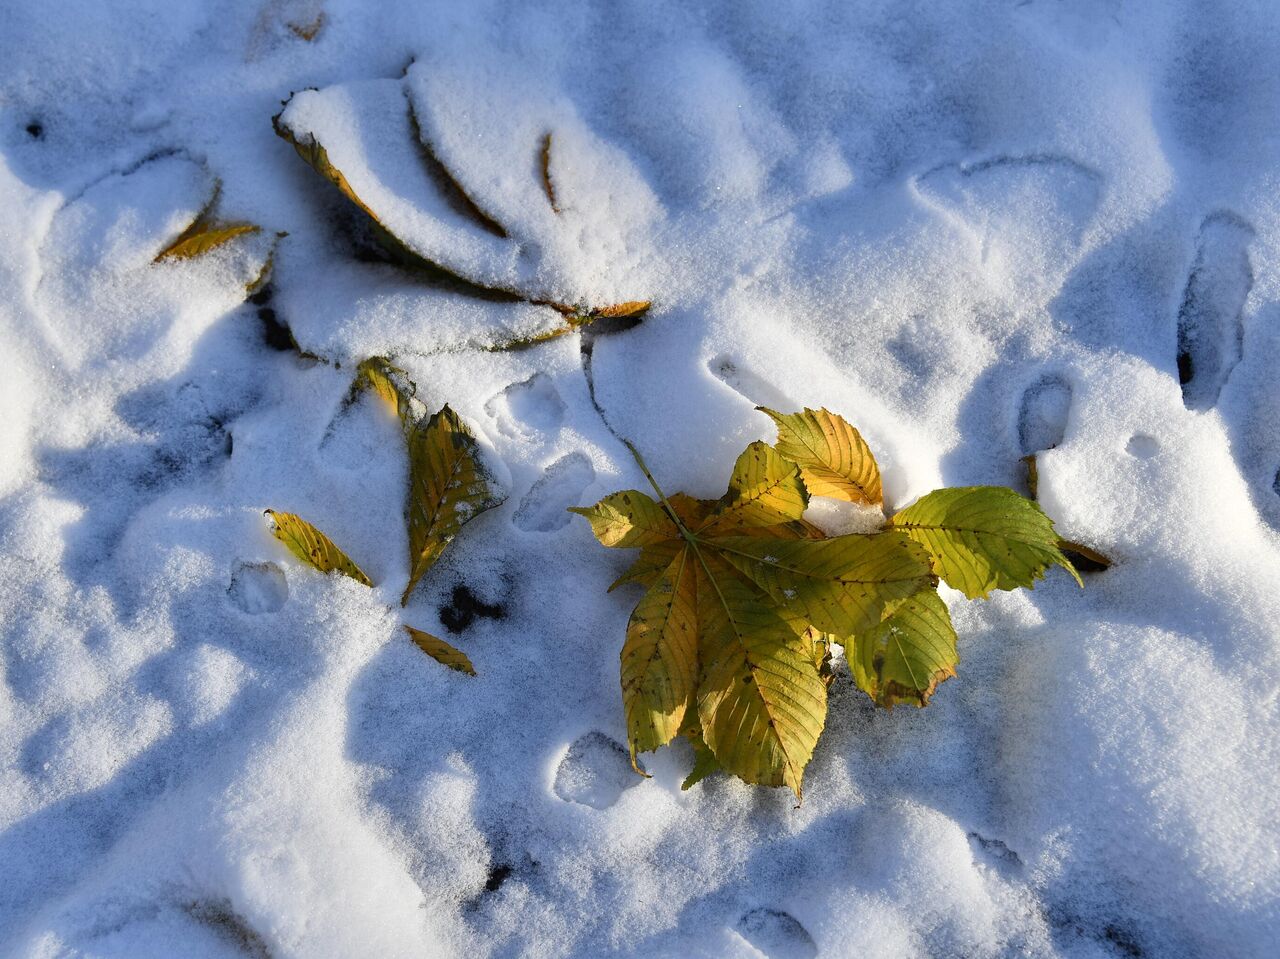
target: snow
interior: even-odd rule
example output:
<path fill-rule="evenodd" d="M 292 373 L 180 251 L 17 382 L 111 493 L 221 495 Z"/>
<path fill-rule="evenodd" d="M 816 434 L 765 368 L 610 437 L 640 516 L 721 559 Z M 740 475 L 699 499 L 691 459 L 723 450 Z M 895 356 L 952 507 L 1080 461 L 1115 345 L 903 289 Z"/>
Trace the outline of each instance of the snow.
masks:
<path fill-rule="evenodd" d="M 348 0 L 8 3 L 0 13 L 0 884 L 2 956 L 993 956 L 1122 957 L 1271 956 L 1280 936 L 1280 331 L 1280 12 L 1270 0 L 860 2 L 366 4 Z M 829 407 L 857 424 L 880 460 L 890 509 L 942 485 L 1025 484 L 1021 456 L 1036 455 L 1039 499 L 1062 533 L 1116 561 L 1080 589 L 1059 570 L 1033 590 L 977 604 L 944 590 L 960 636 L 960 670 L 924 710 L 877 711 L 841 676 L 799 808 L 791 796 L 715 776 L 681 792 L 692 756 L 683 745 L 642 757 L 649 779 L 629 771 L 616 659 L 637 587 L 605 592 L 632 557 L 604 550 L 565 508 L 646 483 L 619 438 L 634 442 L 667 489 L 717 497 L 742 446 L 774 434 L 757 407 Z M 347 402 L 356 363 L 386 354 L 411 374 L 427 410 L 447 402 L 474 427 L 508 499 L 466 527 L 403 610 L 406 465 L 397 427 L 370 398 Z M 367 223 L 272 130 L 280 124 L 319 138 L 352 185 L 412 250 L 524 301 L 432 285 L 378 257 Z M 375 589 L 303 569 L 268 533 L 266 507 L 313 520 L 372 577 Z M 483 347 L 557 327 L 563 318 L 538 300 L 593 307 L 651 298 L 644 322 L 499 353 Z M 152 262 L 216 192 L 218 217 L 264 228 L 194 261 Z M 409 108 L 436 155 L 505 239 L 442 198 L 412 137 Z M 407 640 L 402 623 L 440 634 L 472 658 L 476 678 L 442 668 Z M 865 529 L 870 513 L 829 507 L 813 516 L 831 530 Z M 308 358 L 267 341 L 268 318 L 287 325 Z M 557 213 L 544 192 L 539 155 L 547 133 Z M 269 255 L 270 291 L 244 299 Z"/>

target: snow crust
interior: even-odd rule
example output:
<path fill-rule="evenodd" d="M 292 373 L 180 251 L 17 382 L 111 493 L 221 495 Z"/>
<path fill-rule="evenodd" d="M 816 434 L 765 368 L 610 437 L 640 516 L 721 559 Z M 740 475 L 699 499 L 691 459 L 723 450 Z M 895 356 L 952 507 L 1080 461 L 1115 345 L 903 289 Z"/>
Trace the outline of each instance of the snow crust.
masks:
<path fill-rule="evenodd" d="M 486 956 L 1265 957 L 1280 943 L 1280 135 L 1280 9 L 1271 0 L 838 2 L 368 4 L 349 0 L 61 0 L 0 8 L 0 887 L 0 954 L 25 957 Z M 631 557 L 603 550 L 564 508 L 645 483 L 619 439 L 634 441 L 667 489 L 717 497 L 742 446 L 773 434 L 757 405 L 838 410 L 861 428 L 881 462 L 891 508 L 941 485 L 1024 485 L 1020 456 L 1037 455 L 1040 500 L 1063 534 L 1115 560 L 1080 590 L 1059 570 L 1034 590 L 975 605 L 948 591 L 963 662 L 926 710 L 881 712 L 841 681 L 798 809 L 789 795 L 714 777 L 682 793 L 691 755 L 680 746 L 644 758 L 649 780 L 628 770 L 616 658 L 636 587 L 604 593 Z M 370 401 L 346 402 L 355 363 L 392 353 L 431 411 L 447 401 L 476 429 L 510 497 L 467 527 L 403 610 L 405 461 L 395 425 Z M 473 280 L 576 306 L 653 299 L 641 325 L 495 354 L 482 346 L 556 326 L 555 310 L 424 283 L 379 256 L 359 215 L 271 129 L 313 133 L 406 244 Z M 371 575 L 376 589 L 302 569 L 266 531 L 264 507 L 299 513 L 321 527 Z M 215 193 L 220 217 L 264 228 L 193 262 L 152 262 Z M 408 110 L 439 160 L 507 237 L 488 232 L 432 191 Z M 440 634 L 469 654 L 478 677 L 442 669 L 407 641 L 401 622 Z M 557 212 L 543 190 L 539 154 L 548 132 Z M 244 294 L 271 255 L 270 297 Z M 285 324 L 308 358 L 272 337 Z"/>

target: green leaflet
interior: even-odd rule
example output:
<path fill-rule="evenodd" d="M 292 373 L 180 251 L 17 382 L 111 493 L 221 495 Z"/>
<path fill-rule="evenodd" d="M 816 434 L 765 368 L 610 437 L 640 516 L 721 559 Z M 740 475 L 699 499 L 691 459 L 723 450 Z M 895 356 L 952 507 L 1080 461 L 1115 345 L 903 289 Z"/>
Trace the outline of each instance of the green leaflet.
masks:
<path fill-rule="evenodd" d="M 593 532 L 603 546 L 618 548 L 653 546 L 679 537 L 679 532 L 667 511 L 646 494 L 635 489 L 610 494 L 591 507 L 570 507 L 569 511 L 586 517 L 591 524 Z"/>
<path fill-rule="evenodd" d="M 820 541 L 801 540 L 785 541 L 755 537 L 727 538 L 714 542 L 724 558 L 771 596 L 777 604 L 794 610 L 821 631 L 843 636 L 854 635 L 873 627 L 879 621 L 885 604 L 934 586 L 927 555 L 906 536 L 891 532 L 874 535 L 848 535 Z"/>
<path fill-rule="evenodd" d="M 760 527 L 777 525 L 800 519 L 808 502 L 808 496 L 796 465 L 786 460 L 767 444 L 756 442 L 748 446 L 735 463 L 727 492 L 719 503 L 715 512 L 697 531 L 706 535 L 724 534 L 740 527 Z"/>
<path fill-rule="evenodd" d="M 953 676 L 959 659 L 956 649 L 956 635 L 945 604 L 934 590 L 928 589 L 887 605 L 881 622 L 871 629 L 852 638 L 845 649 L 854 683 L 879 705 L 890 708 L 897 703 L 905 702 L 924 707 L 939 683 Z"/>
<path fill-rule="evenodd" d="M 928 550 L 937 572 L 946 583 L 971 598 L 985 598 L 993 588 L 1005 590 L 1032 586 L 1050 565 L 1061 565 L 1083 586 L 1078 574 L 1060 550 L 1052 522 L 1035 503 L 1004 487 L 964 487 L 935 491 L 895 514 L 890 523 Z"/>

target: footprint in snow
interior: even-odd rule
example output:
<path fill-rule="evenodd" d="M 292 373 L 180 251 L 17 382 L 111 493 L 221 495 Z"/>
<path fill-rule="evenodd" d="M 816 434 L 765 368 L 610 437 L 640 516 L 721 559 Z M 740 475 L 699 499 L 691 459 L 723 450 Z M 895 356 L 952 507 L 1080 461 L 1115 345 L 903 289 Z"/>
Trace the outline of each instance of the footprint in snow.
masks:
<path fill-rule="evenodd" d="M 566 405 L 549 376 L 540 372 L 526 380 L 511 384 L 487 401 L 484 408 L 486 413 L 496 420 L 501 431 L 508 436 L 526 436 L 532 433 L 553 433 L 559 428 L 566 415 Z"/>
<path fill-rule="evenodd" d="M 566 455 L 550 465 L 523 498 L 513 518 L 516 527 L 526 532 L 553 532 L 568 525 L 571 515 L 566 510 L 578 503 L 584 491 L 595 480 L 595 472 L 589 459 L 581 453 L 574 452 Z"/>
<path fill-rule="evenodd" d="M 919 176 L 914 183 L 921 199 L 967 231 L 978 243 L 978 259 L 984 268 L 1009 277 L 1026 287 L 1056 286 L 1073 262 L 1100 200 L 1103 179 L 1099 173 L 1067 157 L 1044 154 L 1003 155 L 972 163 L 942 165 Z"/>
<path fill-rule="evenodd" d="M 801 923 L 788 913 L 770 908 L 755 908 L 743 914 L 735 927 L 737 932 L 753 946 L 770 959 L 815 959 L 819 953 L 816 943 Z"/>
<path fill-rule="evenodd" d="M 598 809 L 605 809 L 615 804 L 625 790 L 637 785 L 642 779 L 631 768 L 627 750 L 619 743 L 602 733 L 593 731 L 580 737 L 572 743 L 557 769 L 553 789 L 560 799 Z"/>
<path fill-rule="evenodd" d="M 795 405 L 788 397 L 766 380 L 752 371 L 735 358 L 727 354 L 721 354 L 709 360 L 707 364 L 708 369 L 714 376 L 743 397 L 754 406 L 762 405 L 781 410 L 794 409 Z"/>
<path fill-rule="evenodd" d="M 1027 456 L 1056 447 L 1062 442 L 1065 432 L 1071 403 L 1072 393 L 1069 383 L 1062 377 L 1056 374 L 1046 374 L 1026 389 L 1022 398 L 1017 425 L 1021 455 Z"/>
<path fill-rule="evenodd" d="M 253 615 L 275 612 L 282 608 L 289 596 L 286 574 L 280 566 L 273 562 L 256 563 L 240 560 L 233 567 L 228 592 L 231 602 L 243 612 Z"/>
<path fill-rule="evenodd" d="M 1185 405 L 1191 410 L 1205 410 L 1214 406 L 1231 371 L 1242 358 L 1243 328 L 1243 309 L 1254 280 L 1248 249 L 1255 232 L 1250 225 L 1231 213 L 1217 212 L 1205 219 L 1199 232 L 1196 257 L 1189 274 L 1177 320 L 1177 367 Z"/>

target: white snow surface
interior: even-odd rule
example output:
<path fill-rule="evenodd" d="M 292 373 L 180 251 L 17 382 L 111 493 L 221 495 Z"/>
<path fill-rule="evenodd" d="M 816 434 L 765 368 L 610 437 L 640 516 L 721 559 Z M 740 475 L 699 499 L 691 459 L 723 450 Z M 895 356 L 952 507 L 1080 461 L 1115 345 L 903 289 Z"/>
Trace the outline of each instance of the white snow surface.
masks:
<path fill-rule="evenodd" d="M 8 0 L 0 14 L 0 955 L 21 957 L 696 956 L 841 957 L 1274 957 L 1280 934 L 1280 7 L 1272 0 L 774 0 L 373 4 L 359 0 Z M 644 758 L 652 779 L 628 770 L 617 656 L 638 587 L 604 592 L 631 556 L 601 549 L 567 507 L 645 483 L 619 438 L 634 441 L 666 488 L 717 496 L 741 447 L 774 434 L 756 405 L 833 408 L 861 428 L 882 462 L 891 507 L 942 485 L 1023 484 L 1020 456 L 1038 453 L 1040 500 L 1063 534 L 1115 559 L 1081 590 L 1059 569 L 1033 590 L 973 604 L 947 591 L 963 662 L 926 710 L 876 711 L 842 673 L 799 807 L 791 795 L 716 776 L 682 793 L 692 755 L 679 745 Z M 406 462 L 394 424 L 369 400 L 345 404 L 354 364 L 381 353 L 408 369 L 428 410 L 449 402 L 478 433 L 510 496 L 465 529 L 404 608 Z M 273 114 L 312 131 L 407 244 L 472 279 L 575 305 L 654 300 L 640 326 L 495 354 L 483 345 L 559 322 L 552 310 L 428 284 L 374 255 L 359 215 L 273 132 Z M 378 583 L 374 589 L 302 568 L 267 532 L 263 508 L 298 512 L 326 530 Z M 220 185 L 217 215 L 264 228 L 195 261 L 152 263 Z M 432 193 L 407 109 L 477 207 L 507 228 L 501 238 Z M 442 635 L 472 657 L 478 677 L 448 671 L 419 652 L 399 628 L 404 622 Z M 264 309 L 318 360 L 268 345 Z M 543 192 L 538 153 L 548 132 L 558 213 Z M 270 300 L 243 293 L 271 253 Z"/>

